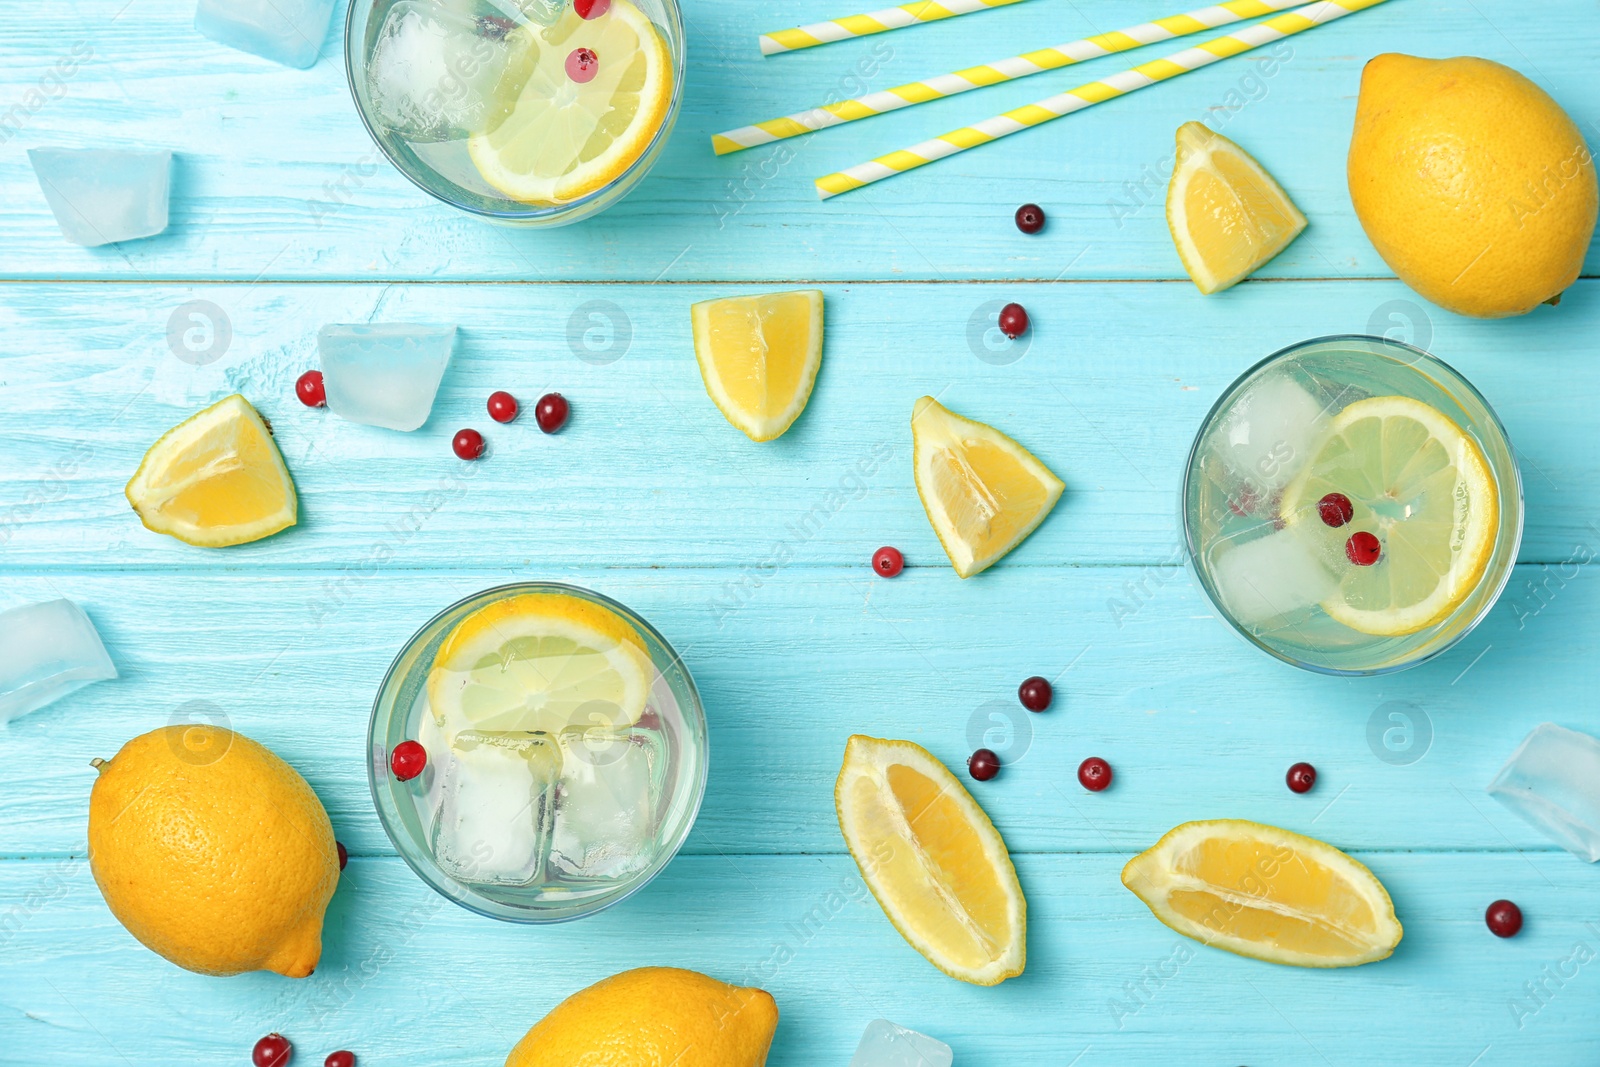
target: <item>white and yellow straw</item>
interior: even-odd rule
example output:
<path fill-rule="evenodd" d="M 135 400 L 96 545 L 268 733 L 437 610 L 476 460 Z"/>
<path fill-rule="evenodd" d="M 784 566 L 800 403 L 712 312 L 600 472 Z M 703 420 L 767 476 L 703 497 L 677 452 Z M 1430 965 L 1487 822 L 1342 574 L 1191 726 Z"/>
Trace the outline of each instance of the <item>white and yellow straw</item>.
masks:
<path fill-rule="evenodd" d="M 1079 40 L 877 92 L 714 135 L 713 148 L 719 156 L 903 108 L 1156 43 L 1304 4 L 1307 0 L 1228 0 L 1222 3 Z"/>
<path fill-rule="evenodd" d="M 1387 0 L 1322 0 L 1179 52 L 1000 115 L 816 180 L 819 197 L 826 199 L 1081 110 L 1304 31 Z"/>
<path fill-rule="evenodd" d="M 761 35 L 760 45 L 763 55 L 771 55 L 873 34 L 1013 4 L 1022 0 L 918 0 L 900 6 L 860 15 L 855 15 Z"/>

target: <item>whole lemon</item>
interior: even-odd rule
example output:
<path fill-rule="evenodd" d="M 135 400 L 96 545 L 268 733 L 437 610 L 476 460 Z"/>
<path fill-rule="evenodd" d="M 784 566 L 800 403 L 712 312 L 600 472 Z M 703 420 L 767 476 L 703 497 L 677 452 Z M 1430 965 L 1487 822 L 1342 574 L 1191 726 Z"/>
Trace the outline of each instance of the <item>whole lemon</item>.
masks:
<path fill-rule="evenodd" d="M 505 1067 L 709 1067 L 763 1067 L 779 1017 L 773 996 L 759 989 L 734 987 L 694 971 L 657 967 L 628 970 L 571 995 L 531 1028 L 508 1056 Z"/>
<path fill-rule="evenodd" d="M 1370 240 L 1397 276 L 1430 301 L 1464 315 L 1489 319 L 1524 314 L 1542 302 L 1552 302 L 1577 278 L 1597 220 L 1597 181 L 1593 158 L 1574 122 L 1550 96 L 1516 70 L 1472 56 L 1438 60 L 1386 53 L 1371 60 L 1364 69 L 1348 161 L 1348 182 L 1355 211 Z"/>
<path fill-rule="evenodd" d="M 179 966 L 203 974 L 224 975 L 264 969 L 295 978 L 309 976 L 320 959 L 323 914 L 339 879 L 337 849 L 328 815 L 307 782 L 283 760 L 245 736 L 216 726 L 188 724 L 163 727 L 128 741 L 111 761 L 95 761 L 99 773 L 90 798 L 88 843 L 91 871 L 112 914 L 144 945 Z"/>

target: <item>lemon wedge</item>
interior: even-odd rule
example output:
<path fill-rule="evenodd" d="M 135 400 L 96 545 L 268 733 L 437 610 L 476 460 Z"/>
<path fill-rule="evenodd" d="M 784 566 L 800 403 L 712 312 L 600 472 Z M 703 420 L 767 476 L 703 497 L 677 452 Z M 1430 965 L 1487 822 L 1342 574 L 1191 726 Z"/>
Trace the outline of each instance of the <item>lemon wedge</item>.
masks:
<path fill-rule="evenodd" d="M 667 117 L 675 85 L 671 56 L 656 26 L 629 0 L 614 0 L 606 14 L 586 21 L 571 4 L 553 25 L 536 30 L 522 25 L 508 34 L 514 60 L 525 68 L 501 80 L 494 111 L 504 116 L 496 125 L 467 139 L 468 154 L 486 182 L 512 199 L 532 204 L 558 204 L 576 200 L 616 180 L 644 154 Z M 592 80 L 579 82 L 567 72 L 568 59 L 582 48 L 596 56 Z"/>
<path fill-rule="evenodd" d="M 1244 820 L 1214 820 L 1183 823 L 1125 866 L 1121 881 L 1167 926 L 1181 934 L 1240 955 L 1288 965 L 1323 968 L 1353 966 L 1388 958 L 1403 936 L 1387 891 L 1365 866 L 1329 844 L 1288 831 Z"/>
<path fill-rule="evenodd" d="M 125 489 L 125 495 L 146 528 L 200 547 L 224 547 L 262 539 L 297 523 L 297 498 L 294 485 L 265 421 L 241 395 L 235 394 L 214 404 L 164 434 L 149 450 Z"/>
<path fill-rule="evenodd" d="M 782 435 L 802 413 L 810 397 L 823 355 L 824 301 L 820 290 L 799 291 L 704 301 L 691 307 L 696 356 L 708 393 L 731 424 L 759 443 Z"/>
<path fill-rule="evenodd" d="M 1210 294 L 1229 288 L 1275 257 L 1305 229 L 1308 221 L 1274 179 L 1237 144 L 1197 122 L 1187 122 L 1177 130 L 1177 165 L 1168 188 L 1167 219 L 1182 264 L 1202 293 Z"/>
<path fill-rule="evenodd" d="M 865 881 L 893 925 L 912 946 L 943 972 L 974 985 L 993 985 L 1023 972 L 1025 960 L 1026 902 L 1003 840 L 986 815 L 956 778 L 927 751 L 914 743 L 855 735 L 849 739 L 834 795 L 841 831 Z"/>
<path fill-rule="evenodd" d="M 1021 445 L 994 428 L 951 412 L 929 396 L 915 402 L 912 419 L 916 487 L 928 517 L 959 577 L 966 578 L 985 570 L 1026 538 L 1052 510 L 1065 484 Z"/>
<path fill-rule="evenodd" d="M 1302 525 L 1324 544 L 1324 557 L 1339 561 L 1339 592 L 1321 605 L 1330 617 L 1360 633 L 1395 637 L 1417 632 L 1446 618 L 1473 592 L 1489 566 L 1499 523 L 1498 487 L 1479 446 L 1447 415 L 1420 401 L 1397 395 L 1357 400 L 1334 416 L 1305 470 L 1285 490 L 1280 511 L 1287 523 Z M 1344 546 L 1360 530 L 1375 534 L 1381 547 L 1378 562 L 1360 567 L 1347 559 Z M 1333 529 L 1320 520 L 1318 502 L 1333 492 L 1352 502 L 1350 522 Z"/>

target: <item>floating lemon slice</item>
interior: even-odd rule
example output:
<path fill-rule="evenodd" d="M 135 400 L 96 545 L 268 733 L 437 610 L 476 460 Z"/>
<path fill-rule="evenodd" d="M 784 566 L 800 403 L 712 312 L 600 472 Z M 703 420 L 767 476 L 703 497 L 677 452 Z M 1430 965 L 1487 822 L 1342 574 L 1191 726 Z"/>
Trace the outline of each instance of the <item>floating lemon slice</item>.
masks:
<path fill-rule="evenodd" d="M 430 707 L 436 723 L 451 741 L 464 730 L 558 733 L 567 728 L 625 728 L 638 722 L 645 710 L 654 670 L 642 638 L 627 621 L 601 605 L 559 593 L 531 593 L 496 602 L 463 619 L 440 646 L 426 682 Z"/>
<path fill-rule="evenodd" d="M 901 935 L 939 969 L 956 978 L 979 985 L 993 985 L 1023 972 L 1025 960 L 1026 902 L 1003 840 L 986 815 L 956 778 L 926 750 L 912 743 L 857 735 L 849 739 L 835 791 L 835 804 L 843 836 L 869 888 Z"/>
<path fill-rule="evenodd" d="M 912 420 L 916 485 L 925 511 L 957 573 L 964 579 L 985 570 L 1028 536 L 1052 510 L 1065 485 L 1026 449 L 994 428 L 950 412 L 931 397 L 921 397 L 914 405 Z"/>
<path fill-rule="evenodd" d="M 1387 891 L 1365 866 L 1327 843 L 1277 828 L 1243 820 L 1214 820 L 1183 823 L 1125 866 L 1121 881 L 1166 925 L 1181 934 L 1240 955 L 1288 965 L 1325 968 L 1351 966 L 1387 959 L 1403 936 Z"/>
<path fill-rule="evenodd" d="M 485 180 L 513 200 L 534 204 L 571 202 L 614 181 L 644 153 L 667 117 L 675 80 L 670 53 L 655 25 L 628 0 L 614 0 L 606 14 L 591 20 L 582 19 L 571 4 L 557 22 L 536 32 L 525 26 L 511 32 L 521 37 L 514 62 L 526 65 L 528 77 L 508 77 L 500 82 L 508 99 L 495 100 L 495 112 L 506 116 L 494 127 L 467 140 L 469 156 Z M 569 60 L 585 48 L 594 62 L 575 65 L 583 82 L 569 72 Z"/>
<path fill-rule="evenodd" d="M 800 415 L 809 400 L 821 362 L 824 331 L 824 300 L 821 291 L 808 290 L 698 302 L 691 308 L 696 356 L 708 393 L 728 420 L 754 441 L 769 441 L 783 434 Z"/>
<path fill-rule="evenodd" d="M 1184 267 L 1202 293 L 1209 294 L 1229 288 L 1275 257 L 1304 230 L 1308 222 L 1277 182 L 1237 144 L 1194 121 L 1180 126 L 1176 136 L 1178 163 L 1168 188 L 1167 211 L 1169 227 Z"/>
<path fill-rule="evenodd" d="M 232 395 L 206 409 L 164 434 L 148 451 L 124 493 L 146 528 L 201 547 L 224 547 L 262 539 L 297 523 L 297 498 L 294 485 L 265 421 L 241 395 Z"/>
<path fill-rule="evenodd" d="M 1415 633 L 1446 618 L 1472 593 L 1488 568 L 1499 523 L 1498 489 L 1480 447 L 1452 420 L 1434 407 L 1404 396 L 1384 396 L 1356 401 L 1335 415 L 1305 470 L 1285 490 L 1280 511 L 1287 523 L 1304 525 L 1325 545 L 1327 558 L 1336 560 L 1340 591 L 1321 605 L 1332 618 L 1361 633 L 1390 637 Z M 1358 566 L 1346 556 L 1345 545 L 1354 534 L 1375 534 L 1380 548 L 1376 563 Z M 1350 502 L 1350 521 L 1334 528 L 1323 521 L 1317 504 L 1330 494 L 1340 494 Z"/>

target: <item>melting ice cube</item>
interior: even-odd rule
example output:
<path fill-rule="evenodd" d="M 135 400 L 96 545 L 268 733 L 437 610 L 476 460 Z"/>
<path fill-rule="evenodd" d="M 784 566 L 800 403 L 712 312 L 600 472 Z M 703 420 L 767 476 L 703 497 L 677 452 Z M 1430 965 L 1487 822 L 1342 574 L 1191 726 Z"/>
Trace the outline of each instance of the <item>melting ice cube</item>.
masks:
<path fill-rule="evenodd" d="M 545 734 L 464 732 L 459 735 L 440 775 L 440 797 L 432 832 L 431 848 L 442 870 L 459 881 L 478 884 L 529 885 L 542 875 L 560 756 L 556 746 Z"/>
<path fill-rule="evenodd" d="M 1503 805 L 1575 855 L 1588 862 L 1600 861 L 1600 738 L 1545 722 L 1532 730 L 1486 789 Z"/>
<path fill-rule="evenodd" d="M 328 407 L 341 417 L 354 422 L 405 431 L 416 430 L 427 421 L 437 391 L 452 354 L 456 330 L 455 326 L 388 325 L 324 325 L 319 334 L 319 349 Z"/>
<path fill-rule="evenodd" d="M 1287 373 L 1270 373 L 1255 381 L 1225 416 L 1213 439 L 1215 449 L 1227 468 L 1264 497 L 1286 486 L 1310 458 L 1310 451 L 1323 416 L 1323 405 Z"/>
<path fill-rule="evenodd" d="M 93 624 L 76 604 L 65 598 L 13 608 L 0 614 L 0 725 L 43 707 L 94 681 L 116 678 L 117 673 Z"/>
<path fill-rule="evenodd" d="M 222 44 L 296 68 L 307 68 L 315 64 L 328 33 L 334 0 L 199 0 L 194 25 L 201 34 Z"/>
<path fill-rule="evenodd" d="M 950 1047 L 935 1039 L 880 1018 L 869 1023 L 848 1067 L 951 1067 L 953 1056 Z"/>
<path fill-rule="evenodd" d="M 154 151 L 42 148 L 29 150 L 28 155 L 44 195 L 65 238 L 73 244 L 92 247 L 156 235 L 167 229 L 171 164 L 171 151 Z"/>
<path fill-rule="evenodd" d="M 1214 548 L 1210 569 L 1211 579 L 1232 617 L 1243 626 L 1256 627 L 1321 602 L 1338 590 L 1337 580 L 1321 559 L 1309 536 L 1297 525 L 1240 543 L 1223 542 Z"/>
<path fill-rule="evenodd" d="M 560 734 L 563 760 L 552 835 L 550 861 L 555 875 L 571 879 L 618 879 L 647 868 L 654 857 L 656 773 L 663 757 L 657 736 L 640 732 L 570 729 Z"/>

